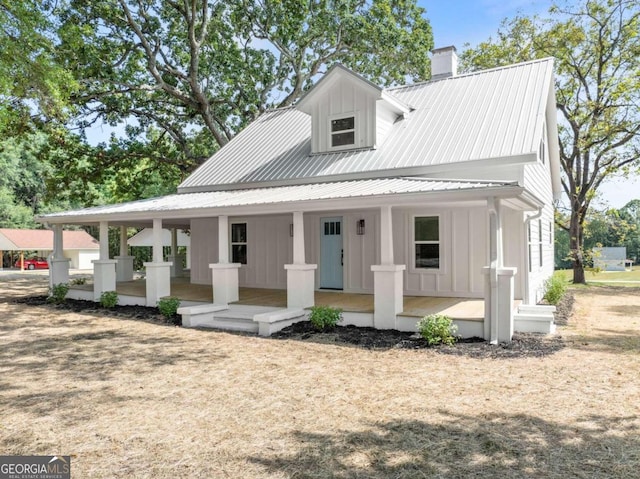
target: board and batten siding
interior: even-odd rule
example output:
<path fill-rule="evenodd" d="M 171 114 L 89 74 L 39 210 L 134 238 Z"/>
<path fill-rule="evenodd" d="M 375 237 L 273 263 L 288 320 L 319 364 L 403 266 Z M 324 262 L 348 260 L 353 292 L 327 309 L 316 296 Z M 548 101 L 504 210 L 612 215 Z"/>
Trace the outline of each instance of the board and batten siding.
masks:
<path fill-rule="evenodd" d="M 229 229 L 232 223 L 247 223 L 247 264 L 240 267 L 239 274 L 239 286 L 248 287 L 286 289 L 286 272 L 284 265 L 292 262 L 292 239 L 290 235 L 291 216 L 254 216 L 250 217 L 229 217 Z M 191 224 L 192 239 L 191 252 L 191 282 L 197 284 L 212 284 L 212 275 L 209 264 L 218 262 L 218 218 L 207 218 L 205 219 L 192 219 Z"/>
<path fill-rule="evenodd" d="M 374 146 L 376 131 L 376 101 L 374 96 L 352 80 L 344 78 L 340 80 L 332 89 L 330 94 L 326 94 L 324 101 L 319 101 L 313 106 L 312 121 L 312 153 L 326 152 L 331 150 L 330 137 L 330 120 L 337 117 L 355 115 L 355 130 L 356 144 L 353 148 L 365 148 Z"/>
<path fill-rule="evenodd" d="M 541 301 L 544 294 L 544 283 L 554 272 L 554 221 L 553 198 L 549 160 L 544 163 L 540 162 L 524 165 L 523 176 L 524 186 L 545 203 L 541 217 L 530 221 L 531 235 L 531 245 L 529 249 L 527 226 L 524 227 L 525 239 L 523 243 L 531 252 L 531 271 L 529 272 L 528 291 L 529 302 L 533 304 Z M 542 227 L 542 262 L 540 258 L 540 227 Z"/>

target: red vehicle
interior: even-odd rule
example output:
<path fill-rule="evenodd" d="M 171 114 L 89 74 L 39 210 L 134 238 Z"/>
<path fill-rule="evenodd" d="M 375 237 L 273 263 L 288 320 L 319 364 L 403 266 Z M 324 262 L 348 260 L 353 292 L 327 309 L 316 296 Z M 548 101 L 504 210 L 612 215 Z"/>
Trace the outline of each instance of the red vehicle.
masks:
<path fill-rule="evenodd" d="M 33 258 L 29 259 L 24 259 L 23 264 L 24 262 L 24 269 L 32 270 L 37 269 L 48 269 L 49 266 L 45 258 Z M 21 267 L 21 261 L 19 258 L 14 265 L 14 267 L 20 269 Z"/>

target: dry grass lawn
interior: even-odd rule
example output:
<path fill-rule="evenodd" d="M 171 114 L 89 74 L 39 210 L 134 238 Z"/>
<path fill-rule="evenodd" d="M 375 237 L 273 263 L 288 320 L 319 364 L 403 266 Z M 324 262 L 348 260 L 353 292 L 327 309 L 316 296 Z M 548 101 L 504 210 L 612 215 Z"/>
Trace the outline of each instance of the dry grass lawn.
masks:
<path fill-rule="evenodd" d="M 507 477 L 512 478 L 633 478 L 640 472 L 640 298 L 639 290 L 591 289 L 576 291 L 576 312 L 568 327 L 560 328 L 568 346 L 545 358 L 477 359 L 440 354 L 433 350 L 397 350 L 373 351 L 334 345 L 274 340 L 210 331 L 191 330 L 11 303 L 11 297 L 45 291 L 42 278 L 35 288 L 32 280 L 2 280 L 0 287 L 0 451 L 4 454 L 71 454 L 73 478 L 479 478 Z"/>

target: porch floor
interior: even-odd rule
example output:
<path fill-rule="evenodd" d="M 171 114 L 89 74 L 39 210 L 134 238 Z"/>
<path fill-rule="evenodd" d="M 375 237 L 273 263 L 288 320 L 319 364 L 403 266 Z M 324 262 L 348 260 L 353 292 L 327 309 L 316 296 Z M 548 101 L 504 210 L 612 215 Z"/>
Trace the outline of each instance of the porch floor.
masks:
<path fill-rule="evenodd" d="M 460 298 L 417 296 L 404 296 L 404 310 L 400 315 L 411 317 L 421 317 L 431 314 L 445 314 L 453 319 L 476 320 L 484 320 L 484 300 L 475 298 Z M 329 306 L 341 308 L 344 312 L 369 313 L 374 313 L 374 296 L 370 294 L 346 293 L 339 291 L 315 291 L 315 304 L 319 306 Z M 240 287 L 239 292 L 239 300 L 234 304 L 286 308 L 287 303 L 286 290 Z M 177 297 L 181 300 L 208 303 L 213 301 L 212 285 L 191 284 L 189 277 L 171 278 L 171 295 Z M 119 294 L 123 295 L 144 297 L 146 293 L 146 284 L 144 279 L 117 283 L 116 289 Z M 71 288 L 92 290 L 93 286 L 89 284 L 83 285 L 72 285 Z"/>

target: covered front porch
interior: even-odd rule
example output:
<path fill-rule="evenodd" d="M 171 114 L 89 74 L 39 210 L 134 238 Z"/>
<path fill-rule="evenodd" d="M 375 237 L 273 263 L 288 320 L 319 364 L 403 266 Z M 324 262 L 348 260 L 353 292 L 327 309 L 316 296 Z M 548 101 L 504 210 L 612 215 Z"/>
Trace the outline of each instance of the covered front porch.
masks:
<path fill-rule="evenodd" d="M 177 296 L 184 300 L 179 310 L 185 327 L 204 326 L 253 331 L 266 336 L 295 322 L 306 319 L 310 306 L 327 305 L 344 309 L 344 324 L 410 331 L 415 330 L 418 318 L 434 313 L 446 314 L 458 323 L 460 335 L 482 337 L 495 343 L 512 339 L 517 311 L 514 281 L 515 272 L 524 265 L 519 248 L 509 248 L 506 267 L 503 243 L 503 223 L 508 220 L 511 234 L 523 237 L 523 211 L 534 211 L 539 205 L 514 183 L 442 181 L 417 178 L 391 178 L 245 190 L 182 194 L 127 204 L 101 207 L 45 217 L 53 224 L 55 244 L 51 272 L 51 284 L 68 282 L 68 263 L 62 256 L 62 223 L 99 225 L 101 245 L 99 260 L 94 261 L 93 289 L 82 294 L 97 302 L 104 291 L 119 291 L 121 303 L 156 305 L 162 297 Z M 127 255 L 127 227 L 151 227 L 153 242 L 153 259 L 145 264 L 145 282 L 133 282 L 133 258 Z M 189 229 L 193 243 L 190 280 L 183 278 L 182 259 L 177 253 L 177 229 Z M 112 257 L 107 245 L 109 228 L 120 227 L 120 255 Z M 172 253 L 166 258 L 163 253 L 163 229 L 172 229 Z M 340 284 L 328 284 L 324 275 L 335 270 Z M 428 232 L 416 233 L 418 220 L 432 226 Z"/>
<path fill-rule="evenodd" d="M 403 311 L 397 315 L 397 324 L 399 329 L 407 331 L 416 331 L 416 324 L 419 319 L 430 314 L 441 314 L 449 316 L 457 324 L 460 333 L 466 337 L 482 337 L 485 309 L 484 300 L 476 298 L 431 297 L 422 296 L 403 296 Z M 287 291 L 282 289 L 239 287 L 239 299 L 229 304 L 229 309 L 222 313 L 217 314 L 218 318 L 223 317 L 227 319 L 225 326 L 229 329 L 257 332 L 258 325 L 253 322 L 253 316 L 280 310 L 287 309 Z M 375 304 L 374 294 L 344 293 L 346 292 L 315 290 L 313 303 L 317 306 L 327 306 L 342 309 L 344 318 L 343 325 L 367 326 L 374 327 L 373 315 Z M 214 304 L 215 300 L 211 285 L 191 284 L 189 275 L 170 278 L 170 295 L 179 299 L 184 307 L 204 306 Z M 146 305 L 146 293 L 147 287 L 145 277 L 130 281 L 116 282 L 116 289 L 120 304 Z M 70 285 L 69 298 L 93 300 L 94 284 Z M 200 327 L 220 327 L 220 321 L 210 320 L 196 324 Z M 229 317 L 237 316 L 235 327 L 229 328 Z"/>

